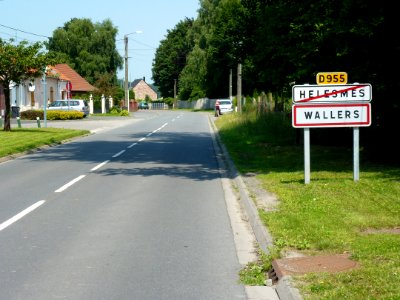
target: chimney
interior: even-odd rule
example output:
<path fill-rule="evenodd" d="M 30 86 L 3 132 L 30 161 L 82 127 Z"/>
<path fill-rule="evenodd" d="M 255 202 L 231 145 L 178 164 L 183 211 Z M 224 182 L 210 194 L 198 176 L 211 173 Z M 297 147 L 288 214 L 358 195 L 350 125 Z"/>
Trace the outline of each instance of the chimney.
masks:
<path fill-rule="evenodd" d="M 143 77 L 143 81 L 145 82 L 145 77 Z"/>

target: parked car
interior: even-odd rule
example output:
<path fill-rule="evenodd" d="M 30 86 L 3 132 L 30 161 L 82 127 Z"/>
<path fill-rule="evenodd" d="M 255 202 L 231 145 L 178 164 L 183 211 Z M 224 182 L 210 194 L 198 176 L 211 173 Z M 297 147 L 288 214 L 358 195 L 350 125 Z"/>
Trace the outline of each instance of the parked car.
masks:
<path fill-rule="evenodd" d="M 149 104 L 148 103 L 143 101 L 144 102 L 140 102 L 138 108 L 141 109 L 149 109 Z"/>
<path fill-rule="evenodd" d="M 215 104 L 215 116 L 217 117 L 224 114 L 233 112 L 233 103 L 231 99 L 218 99 Z"/>
<path fill-rule="evenodd" d="M 85 117 L 89 115 L 89 106 L 86 100 L 80 99 L 65 99 L 63 100 L 56 100 L 51 103 L 48 107 L 48 110 L 63 110 L 67 111 L 72 110 L 83 112 L 84 116 Z"/>

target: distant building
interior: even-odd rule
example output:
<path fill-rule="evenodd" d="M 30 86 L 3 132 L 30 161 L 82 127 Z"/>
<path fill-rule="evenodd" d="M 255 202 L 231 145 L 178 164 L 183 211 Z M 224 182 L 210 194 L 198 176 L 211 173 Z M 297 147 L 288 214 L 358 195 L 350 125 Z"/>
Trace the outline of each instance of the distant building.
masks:
<path fill-rule="evenodd" d="M 135 96 L 135 100 L 139 101 L 140 100 L 145 100 L 147 95 L 152 101 L 159 99 L 157 93 L 152 86 L 147 83 L 146 84 L 145 78 L 141 79 L 137 79 L 132 82 L 130 86 L 131 87 L 133 91 Z"/>

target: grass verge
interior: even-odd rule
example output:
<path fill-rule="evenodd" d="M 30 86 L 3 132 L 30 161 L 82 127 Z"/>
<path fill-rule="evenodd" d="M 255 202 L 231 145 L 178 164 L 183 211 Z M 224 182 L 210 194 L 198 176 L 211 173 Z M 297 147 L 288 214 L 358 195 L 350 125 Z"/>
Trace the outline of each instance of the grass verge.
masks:
<path fill-rule="evenodd" d="M 0 131 L 0 157 L 2 157 L 35 149 L 41 146 L 59 143 L 72 138 L 91 133 L 86 130 L 58 129 L 60 128 L 18 128 L 8 132 L 4 131 Z"/>
<path fill-rule="evenodd" d="M 344 147 L 311 146 L 311 184 L 304 184 L 303 147 L 295 144 L 296 134 L 286 116 L 270 114 L 261 117 L 251 113 L 242 115 L 232 114 L 220 117 L 215 121 L 222 140 L 229 152 L 236 166 L 241 173 L 251 172 L 256 174 L 264 189 L 276 194 L 279 200 L 279 205 L 275 211 L 259 211 L 261 218 L 274 238 L 273 255 L 261 257 L 258 265 L 252 264 L 241 271 L 241 281 L 258 285 L 263 285 L 261 271 L 265 273 L 271 259 L 277 258 L 287 251 L 295 251 L 310 255 L 342 253 L 350 253 L 352 258 L 358 262 L 360 267 L 347 272 L 337 273 L 317 273 L 294 277 L 295 282 L 305 299 L 400 299 L 400 235 L 394 231 L 379 231 L 383 229 L 395 229 L 400 227 L 400 168 L 395 166 L 379 165 L 365 160 L 361 150 L 360 179 L 357 183 L 353 181 L 352 145 Z M 368 128 L 364 128 L 361 133 L 367 134 Z"/>

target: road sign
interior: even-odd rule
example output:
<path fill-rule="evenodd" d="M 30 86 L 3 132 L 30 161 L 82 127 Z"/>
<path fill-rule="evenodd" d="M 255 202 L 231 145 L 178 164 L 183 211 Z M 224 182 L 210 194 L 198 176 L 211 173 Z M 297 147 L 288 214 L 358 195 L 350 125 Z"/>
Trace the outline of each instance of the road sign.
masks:
<path fill-rule="evenodd" d="M 67 81 L 66 85 L 66 89 L 67 91 L 71 91 L 72 89 L 72 83 L 69 81 Z"/>
<path fill-rule="evenodd" d="M 355 102 L 370 102 L 372 99 L 372 86 L 369 84 L 349 84 L 344 85 L 293 85 L 292 90 L 293 103 L 332 103 Z"/>
<path fill-rule="evenodd" d="M 347 84 L 348 77 L 346 72 L 321 72 L 316 75 L 316 80 L 317 84 L 321 85 L 330 84 Z"/>
<path fill-rule="evenodd" d="M 67 81 L 66 85 L 67 95 L 67 99 L 71 99 L 71 98 L 72 92 L 71 94 L 72 87 L 72 83 L 69 81 Z"/>
<path fill-rule="evenodd" d="M 292 124 L 294 128 L 309 127 L 365 127 L 371 125 L 371 103 L 357 103 L 355 104 L 297 104 L 293 105 L 292 114 Z"/>

